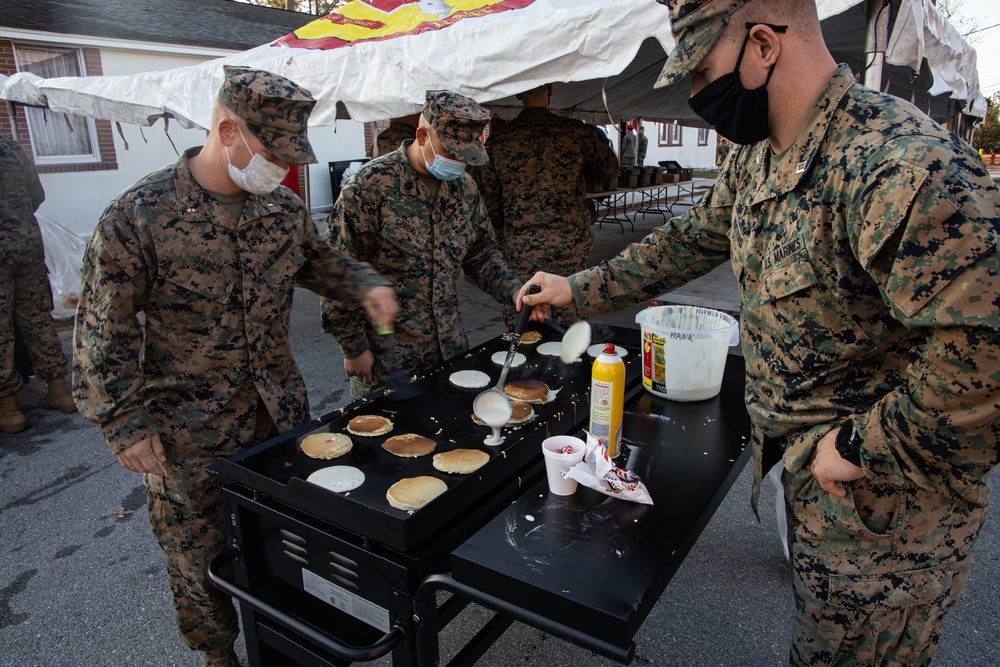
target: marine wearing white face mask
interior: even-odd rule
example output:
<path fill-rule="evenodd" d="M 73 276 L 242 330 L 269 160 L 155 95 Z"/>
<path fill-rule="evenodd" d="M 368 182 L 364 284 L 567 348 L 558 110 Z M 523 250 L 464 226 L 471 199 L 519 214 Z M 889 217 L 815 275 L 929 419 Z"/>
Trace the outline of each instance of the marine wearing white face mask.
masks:
<path fill-rule="evenodd" d="M 247 166 L 241 169 L 236 167 L 232 164 L 227 145 L 225 151 L 228 167 L 228 172 L 231 179 L 240 189 L 258 195 L 269 194 L 279 186 L 288 174 L 289 168 L 280 166 L 269 161 L 251 149 L 240 129 L 237 130 L 252 157 Z"/>

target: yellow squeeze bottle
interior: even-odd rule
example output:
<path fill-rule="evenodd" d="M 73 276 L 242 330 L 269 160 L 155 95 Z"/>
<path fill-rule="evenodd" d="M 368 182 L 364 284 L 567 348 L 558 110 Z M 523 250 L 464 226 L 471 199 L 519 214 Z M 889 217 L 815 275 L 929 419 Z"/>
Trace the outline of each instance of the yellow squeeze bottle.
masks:
<path fill-rule="evenodd" d="M 620 452 L 620 443 L 622 427 L 625 375 L 625 365 L 617 353 L 615 344 L 607 343 L 602 353 L 595 359 L 592 369 L 592 377 L 590 407 L 590 425 L 589 430 L 606 448 L 609 456 L 615 458 Z"/>

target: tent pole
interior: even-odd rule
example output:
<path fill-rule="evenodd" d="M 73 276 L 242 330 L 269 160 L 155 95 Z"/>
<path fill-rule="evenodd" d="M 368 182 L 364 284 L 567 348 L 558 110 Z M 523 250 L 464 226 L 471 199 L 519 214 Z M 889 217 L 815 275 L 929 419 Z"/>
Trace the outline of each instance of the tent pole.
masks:
<path fill-rule="evenodd" d="M 867 0 L 867 27 L 866 31 L 864 84 L 874 90 L 881 90 L 881 86 L 886 46 L 888 42 L 891 7 L 889 0 Z"/>
<path fill-rule="evenodd" d="M 16 141 L 20 141 L 17 125 L 16 109 L 13 101 L 6 101 L 7 112 L 11 127 L 12 138 Z"/>

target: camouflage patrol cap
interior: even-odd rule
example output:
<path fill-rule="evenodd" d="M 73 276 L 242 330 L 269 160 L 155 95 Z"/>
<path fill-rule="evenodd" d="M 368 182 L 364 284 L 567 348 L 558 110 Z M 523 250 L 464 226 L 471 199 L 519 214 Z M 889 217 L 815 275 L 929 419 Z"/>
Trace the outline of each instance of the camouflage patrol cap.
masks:
<path fill-rule="evenodd" d="M 680 81 L 702 60 L 715 43 L 728 23 L 729 16 L 740 7 L 746 4 L 751 0 L 657 0 L 669 8 L 670 13 L 671 29 L 676 42 L 675 48 L 671 51 L 654 87 L 662 88 Z"/>
<path fill-rule="evenodd" d="M 444 90 L 426 91 L 425 102 L 422 114 L 434 129 L 443 145 L 456 159 L 473 166 L 482 165 L 488 163 L 488 156 L 480 137 L 490 118 L 489 111 L 470 98 L 454 92 Z"/>
<path fill-rule="evenodd" d="M 247 127 L 269 152 L 285 162 L 295 164 L 316 163 L 317 161 L 307 137 L 307 125 L 310 114 L 316 102 L 310 93 L 285 77 L 265 71 L 245 67 L 225 66 L 225 78 L 219 92 L 220 100 L 246 123 Z"/>

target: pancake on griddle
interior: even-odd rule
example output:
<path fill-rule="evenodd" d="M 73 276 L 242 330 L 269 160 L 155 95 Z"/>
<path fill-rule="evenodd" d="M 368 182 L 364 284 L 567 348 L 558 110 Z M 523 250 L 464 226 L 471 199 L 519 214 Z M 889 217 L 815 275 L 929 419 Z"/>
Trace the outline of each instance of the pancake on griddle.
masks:
<path fill-rule="evenodd" d="M 542 334 L 537 331 L 526 331 L 521 335 L 520 343 L 528 345 L 534 344 L 538 342 L 542 339 Z M 502 335 L 502 339 L 508 341 L 512 340 L 513 332 L 508 332 L 503 334 Z"/>
<path fill-rule="evenodd" d="M 393 427 L 393 422 L 386 417 L 375 415 L 360 415 L 351 419 L 347 426 L 347 431 L 354 435 L 369 437 L 374 437 L 384 435 L 390 432 Z"/>
<path fill-rule="evenodd" d="M 300 445 L 301 450 L 308 456 L 318 459 L 332 459 L 342 456 L 350 451 L 353 445 L 349 436 L 339 433 L 315 433 L 305 437 Z"/>
<path fill-rule="evenodd" d="M 443 472 L 458 474 L 469 474 L 486 464 L 490 459 L 489 454 L 480 450 L 468 449 L 457 449 L 449 451 L 438 453 L 433 456 L 433 467 Z"/>
<path fill-rule="evenodd" d="M 535 380 L 519 380 L 505 384 L 504 391 L 510 398 L 526 402 L 538 402 L 543 404 L 547 402 L 550 391 L 549 387 L 545 383 Z"/>
<path fill-rule="evenodd" d="M 411 511 L 420 509 L 429 502 L 446 491 L 447 487 L 445 482 L 434 477 L 426 476 L 421 476 L 410 478 L 405 478 L 394 484 L 389 488 L 386 494 L 387 500 L 392 507 L 403 510 Z"/>
<path fill-rule="evenodd" d="M 518 425 L 526 422 L 534 417 L 534 411 L 531 405 L 522 401 L 512 399 L 511 403 L 512 409 L 512 413 L 511 417 L 505 425 L 507 427 Z M 475 423 L 479 425 L 485 426 L 487 425 L 483 422 L 473 413 L 472 418 Z"/>
<path fill-rule="evenodd" d="M 382 448 L 395 455 L 406 458 L 414 458 L 428 454 L 435 450 L 436 444 L 432 439 L 416 434 L 410 433 L 390 437 L 382 444 Z"/>

